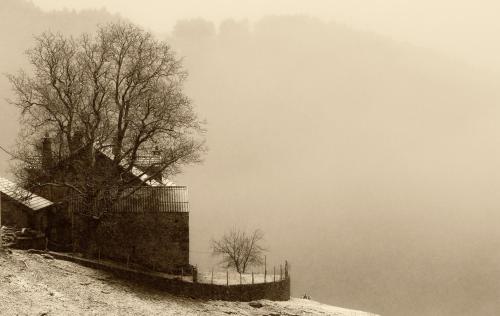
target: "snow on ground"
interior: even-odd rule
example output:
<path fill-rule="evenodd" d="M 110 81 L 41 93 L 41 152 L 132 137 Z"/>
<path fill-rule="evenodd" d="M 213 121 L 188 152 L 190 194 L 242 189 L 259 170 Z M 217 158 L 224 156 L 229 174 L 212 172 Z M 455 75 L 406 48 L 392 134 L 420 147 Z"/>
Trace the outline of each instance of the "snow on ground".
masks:
<path fill-rule="evenodd" d="M 241 274 L 241 280 L 240 275 L 236 272 L 229 272 L 228 275 L 224 272 L 214 272 L 212 280 L 212 273 L 205 271 L 199 271 L 198 276 L 198 282 L 203 283 L 210 283 L 222 285 L 226 285 L 228 282 L 230 285 L 241 284 L 252 284 L 252 273 L 247 273 Z M 271 270 L 271 274 L 255 273 L 253 277 L 254 278 L 253 283 L 264 283 L 264 277 L 267 283 L 273 282 L 274 280 L 279 281 L 280 277 L 279 271 L 276 275 L 273 275 Z M 284 278 L 284 271 L 281 276 Z"/>
<path fill-rule="evenodd" d="M 23 251 L 13 250 L 12 254 L 0 254 L 0 315 L 165 315 L 253 315 L 257 316 L 272 315 L 325 315 L 348 316 L 372 316 L 373 314 L 334 307 L 303 299 L 293 299 L 286 302 L 260 301 L 262 308 L 254 308 L 244 302 L 204 301 L 177 297 L 155 290 L 118 279 L 106 272 L 81 266 L 75 263 L 47 258 L 39 254 L 30 254 Z"/>

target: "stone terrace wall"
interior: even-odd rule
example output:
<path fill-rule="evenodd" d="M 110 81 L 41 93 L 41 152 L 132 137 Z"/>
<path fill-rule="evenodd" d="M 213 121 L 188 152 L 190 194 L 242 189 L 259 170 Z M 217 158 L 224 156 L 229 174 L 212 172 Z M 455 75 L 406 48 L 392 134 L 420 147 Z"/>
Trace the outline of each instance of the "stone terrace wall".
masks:
<path fill-rule="evenodd" d="M 232 301 L 250 301 L 262 299 L 266 299 L 278 301 L 290 300 L 290 285 L 291 283 L 290 276 L 280 281 L 256 284 L 231 285 L 230 286 L 200 283 L 193 283 L 159 273 L 139 271 L 95 261 L 76 257 L 69 255 L 50 252 L 53 256 L 59 259 L 68 260 L 90 267 L 108 271 L 119 277 L 125 278 L 176 295 L 199 299 L 221 300 Z"/>

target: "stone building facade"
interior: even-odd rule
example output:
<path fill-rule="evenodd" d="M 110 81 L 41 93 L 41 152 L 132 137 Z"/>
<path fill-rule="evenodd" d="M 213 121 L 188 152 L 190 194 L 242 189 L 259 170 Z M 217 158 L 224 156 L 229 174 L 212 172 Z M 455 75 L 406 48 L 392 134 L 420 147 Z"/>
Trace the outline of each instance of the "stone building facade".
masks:
<path fill-rule="evenodd" d="M 187 196 L 187 188 L 183 186 L 177 186 L 171 181 L 158 176 L 151 179 L 144 172 L 149 172 L 146 159 L 142 159 L 140 167 L 134 166 L 127 176 L 139 183 L 139 189 L 132 194 L 123 199 L 103 218 L 96 220 L 86 214 L 85 205 L 77 198 L 73 199 L 69 190 L 49 186 L 45 186 L 36 193 L 53 201 L 61 203 L 55 216 L 50 218 L 51 226 L 49 245 L 51 249 L 59 251 L 69 251 L 82 253 L 87 256 L 106 258 L 130 264 L 134 264 L 159 271 L 172 273 L 183 271 L 187 272 L 191 270 L 189 262 L 189 206 Z M 43 138 L 41 164 L 46 165 L 51 164 L 51 143 L 49 138 Z M 96 162 L 104 169 L 111 165 L 112 155 L 106 152 L 96 152 Z M 71 172 L 71 166 L 64 166 L 64 172 Z"/>

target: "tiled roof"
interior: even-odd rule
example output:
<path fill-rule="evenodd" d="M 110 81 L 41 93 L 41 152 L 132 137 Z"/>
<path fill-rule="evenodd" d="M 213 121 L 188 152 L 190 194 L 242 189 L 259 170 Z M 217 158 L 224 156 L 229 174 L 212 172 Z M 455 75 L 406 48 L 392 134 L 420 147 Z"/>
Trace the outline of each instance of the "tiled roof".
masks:
<path fill-rule="evenodd" d="M 54 203 L 46 199 L 28 191 L 20 187 L 16 184 L 0 176 L 0 192 L 1 192 L 18 202 L 33 210 L 39 210 L 52 205 Z"/>
<path fill-rule="evenodd" d="M 155 187 L 158 186 L 177 186 L 174 182 L 170 180 L 165 178 L 161 182 L 154 179 L 150 179 L 150 176 L 139 168 L 141 167 L 145 168 L 148 164 L 149 165 L 160 162 L 159 158 L 151 156 L 141 156 L 136 160 L 136 165 L 131 168 L 131 173 L 138 178 L 148 185 Z M 114 159 L 114 155 L 109 147 L 107 148 L 99 149 L 95 147 L 97 151 L 101 152 L 104 155 L 110 159 Z M 41 165 L 42 156 L 33 156 L 32 158 L 33 164 L 37 164 Z M 123 160 L 119 163 L 123 168 L 127 167 Z"/>
<path fill-rule="evenodd" d="M 145 155 L 141 156 L 138 156 L 136 159 L 136 166 L 141 167 L 146 167 L 146 168 L 154 164 L 162 163 L 161 162 L 161 157 L 157 155 Z"/>
<path fill-rule="evenodd" d="M 163 179 L 161 182 L 154 179 L 150 179 L 150 176 L 143 171 L 138 168 L 134 166 L 132 166 L 131 173 L 145 183 L 153 187 L 162 186 L 175 186 L 175 183 L 168 179 Z M 110 159 L 114 159 L 114 156 L 111 150 L 107 149 L 101 149 L 100 152 Z M 126 166 L 124 161 L 122 160 L 120 164 L 121 166 L 125 168 Z"/>

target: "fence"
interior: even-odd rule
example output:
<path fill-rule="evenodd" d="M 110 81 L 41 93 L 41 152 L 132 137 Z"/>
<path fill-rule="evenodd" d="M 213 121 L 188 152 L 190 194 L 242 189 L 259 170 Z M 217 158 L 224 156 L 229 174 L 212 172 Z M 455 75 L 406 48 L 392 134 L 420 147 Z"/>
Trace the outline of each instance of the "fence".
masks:
<path fill-rule="evenodd" d="M 136 190 L 131 194 L 121 199 L 112 205 L 111 212 L 116 213 L 126 212 L 129 213 L 156 212 L 189 212 L 189 207 L 187 187 L 183 186 L 172 186 L 150 187 L 143 186 Z M 104 201 L 95 201 L 91 207 L 80 198 L 76 198 L 68 201 L 69 209 L 73 211 L 79 211 L 89 209 L 99 210 L 105 207 Z"/>
<path fill-rule="evenodd" d="M 285 263 L 270 268 L 268 272 L 266 268 L 260 271 L 254 271 L 243 273 L 238 273 L 235 271 L 224 270 L 224 271 L 219 270 L 201 271 L 197 271 L 196 281 L 200 283 L 222 285 L 244 285 L 253 284 L 270 283 L 282 281 L 289 277 L 289 265 L 286 260 Z M 188 281 L 192 278 L 191 276 L 184 279 Z"/>

